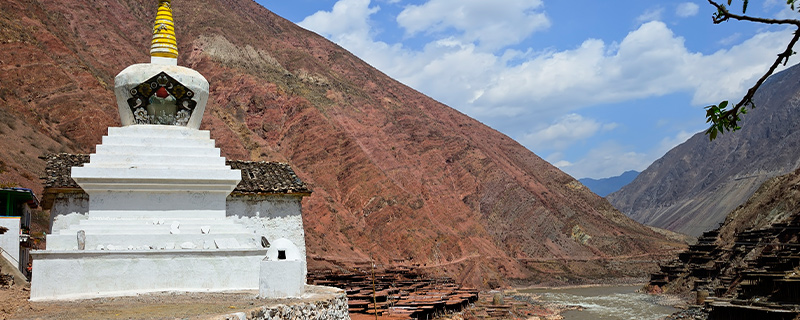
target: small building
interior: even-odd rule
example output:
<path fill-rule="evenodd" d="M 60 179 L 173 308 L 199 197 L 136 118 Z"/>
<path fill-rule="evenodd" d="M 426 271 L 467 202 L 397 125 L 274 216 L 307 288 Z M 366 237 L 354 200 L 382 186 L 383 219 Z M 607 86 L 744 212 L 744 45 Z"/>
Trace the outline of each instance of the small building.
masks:
<path fill-rule="evenodd" d="M 30 232 L 31 210 L 39 207 L 39 201 L 32 190 L 23 188 L 0 188 L 0 255 L 10 263 L 16 266 L 25 276 L 30 277 L 27 268 L 30 259 Z"/>

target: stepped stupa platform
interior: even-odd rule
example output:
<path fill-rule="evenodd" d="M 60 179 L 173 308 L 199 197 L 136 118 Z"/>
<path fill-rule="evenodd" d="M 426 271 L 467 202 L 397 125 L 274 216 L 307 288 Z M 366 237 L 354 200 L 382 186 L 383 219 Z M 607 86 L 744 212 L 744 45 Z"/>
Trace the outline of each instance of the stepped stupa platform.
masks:
<path fill-rule="evenodd" d="M 162 292 L 210 292 L 253 291 L 251 298 L 276 299 L 302 298 L 305 294 L 306 272 L 305 244 L 301 213 L 301 198 L 311 193 L 287 165 L 263 163 L 253 164 L 236 163 L 242 170 L 232 168 L 210 137 L 209 131 L 199 129 L 208 98 L 209 82 L 196 71 L 177 65 L 177 49 L 170 0 L 159 0 L 151 49 L 151 62 L 129 66 L 115 77 L 115 91 L 122 127 L 110 128 L 87 162 L 73 163 L 68 177 L 57 178 L 65 184 L 46 189 L 51 215 L 51 231 L 47 236 L 47 250 L 34 250 L 30 301 L 47 301 L 152 294 Z M 242 180 L 244 170 L 250 180 L 263 179 L 245 184 L 244 195 L 229 197 Z M 281 191 L 287 185 L 300 187 Z M 264 186 L 276 181 L 281 181 L 274 186 Z"/>

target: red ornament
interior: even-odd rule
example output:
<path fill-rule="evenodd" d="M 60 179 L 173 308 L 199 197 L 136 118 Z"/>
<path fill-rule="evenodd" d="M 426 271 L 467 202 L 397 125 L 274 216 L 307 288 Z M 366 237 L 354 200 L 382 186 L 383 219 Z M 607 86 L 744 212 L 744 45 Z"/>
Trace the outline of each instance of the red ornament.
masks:
<path fill-rule="evenodd" d="M 156 96 L 163 99 L 164 98 L 168 97 L 169 95 L 168 91 L 164 88 L 166 87 L 159 87 L 159 89 L 155 92 Z"/>

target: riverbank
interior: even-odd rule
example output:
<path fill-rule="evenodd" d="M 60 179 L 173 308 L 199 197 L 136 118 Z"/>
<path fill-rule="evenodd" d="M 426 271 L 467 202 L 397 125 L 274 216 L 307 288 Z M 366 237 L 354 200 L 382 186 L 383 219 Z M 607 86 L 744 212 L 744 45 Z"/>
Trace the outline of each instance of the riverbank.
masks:
<path fill-rule="evenodd" d="M 600 319 L 614 319 L 625 320 L 629 319 L 652 320 L 658 320 L 663 319 L 687 307 L 687 302 L 683 297 L 671 295 L 658 295 L 648 294 L 642 290 L 643 284 L 635 284 L 625 283 L 620 285 L 586 285 L 552 288 L 533 288 L 517 289 L 518 293 L 508 292 L 509 295 L 520 294 L 530 296 L 532 300 L 542 304 L 548 308 L 557 310 L 562 317 L 567 320 Z"/>
<path fill-rule="evenodd" d="M 538 300 L 536 296 L 516 292 L 500 291 L 481 292 L 481 293 L 478 301 L 468 308 L 462 311 L 443 315 L 436 319 L 445 320 L 473 320 L 477 319 L 488 320 L 512 319 L 519 320 L 559 320 L 563 319 L 561 313 L 576 308 L 572 306 L 560 305 L 551 305 Z"/>
<path fill-rule="evenodd" d="M 663 319 L 665 320 L 707 320 L 709 316 L 709 310 L 703 307 L 699 306 L 690 306 L 688 309 L 682 310 L 671 315 Z"/>
<path fill-rule="evenodd" d="M 595 287 L 628 286 L 644 286 L 648 283 L 649 277 L 626 277 L 622 278 L 611 278 L 598 280 L 590 283 L 570 284 L 557 285 L 541 284 L 530 285 L 518 284 L 512 290 L 520 291 L 523 290 L 550 289 L 567 289 L 586 288 Z"/>
<path fill-rule="evenodd" d="M 683 319 L 679 316 L 688 316 L 684 319 L 694 319 L 695 312 L 688 313 L 680 309 L 688 307 L 686 299 L 680 296 L 659 294 L 655 295 L 646 293 L 641 289 L 644 285 L 640 279 L 623 279 L 619 281 L 602 284 L 588 284 L 556 287 L 550 286 L 529 286 L 501 291 L 482 291 L 478 301 L 463 311 L 441 316 L 439 319 L 456 320 L 489 319 L 559 320 L 602 319 L 640 319 L 644 320 Z M 677 318 L 668 318 L 677 312 Z"/>
<path fill-rule="evenodd" d="M 558 286 L 534 285 L 515 288 L 507 291 L 512 293 L 515 292 L 535 290 L 565 290 L 610 287 L 637 287 L 636 291 L 650 296 L 653 302 L 660 305 L 674 307 L 680 309 L 687 309 L 694 300 L 694 296 L 687 294 L 665 294 L 659 291 L 653 291 L 648 288 L 648 278 L 618 278 L 589 284 L 585 284 Z"/>

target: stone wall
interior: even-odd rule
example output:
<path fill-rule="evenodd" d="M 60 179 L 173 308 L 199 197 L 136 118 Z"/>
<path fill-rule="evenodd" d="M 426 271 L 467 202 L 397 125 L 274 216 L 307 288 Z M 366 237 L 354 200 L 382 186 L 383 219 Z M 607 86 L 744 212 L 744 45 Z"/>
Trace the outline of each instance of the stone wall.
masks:
<path fill-rule="evenodd" d="M 226 320 L 336 320 L 349 320 L 348 304 L 346 295 L 343 290 L 328 287 L 310 286 L 306 286 L 306 290 L 333 292 L 332 294 L 325 294 L 325 299 L 299 299 L 296 303 L 289 302 L 282 304 L 265 306 L 244 312 L 226 315 L 219 318 Z"/>

